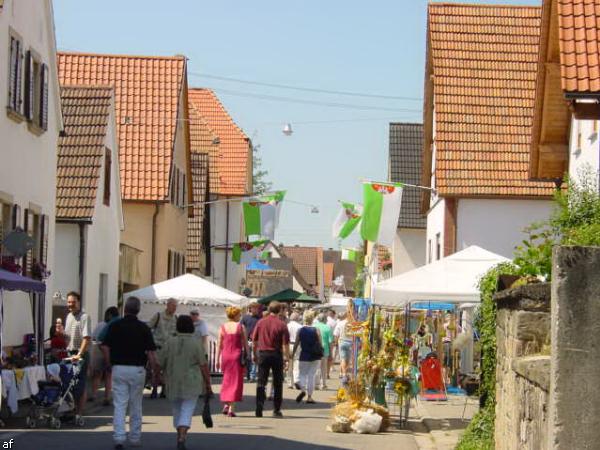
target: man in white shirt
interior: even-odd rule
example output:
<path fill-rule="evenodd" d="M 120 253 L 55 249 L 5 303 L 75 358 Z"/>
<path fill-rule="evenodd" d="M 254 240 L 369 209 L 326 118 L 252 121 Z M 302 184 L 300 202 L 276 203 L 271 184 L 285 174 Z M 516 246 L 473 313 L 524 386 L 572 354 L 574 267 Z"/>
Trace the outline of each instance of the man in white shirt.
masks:
<path fill-rule="evenodd" d="M 297 312 L 294 312 L 290 315 L 290 319 L 287 325 L 290 337 L 290 354 L 292 354 L 294 345 L 298 332 L 302 326 L 300 322 L 300 316 Z M 292 361 L 291 359 L 288 368 L 288 374 L 289 380 L 288 387 L 293 388 L 298 381 L 299 377 L 299 358 L 300 352 L 296 352 Z"/>
<path fill-rule="evenodd" d="M 195 330 L 193 335 L 201 340 L 204 348 L 205 353 L 208 354 L 209 350 L 208 345 L 208 338 L 209 334 L 207 325 L 204 320 L 200 318 L 200 314 L 198 310 L 195 309 L 190 311 L 190 315 L 193 321 Z"/>
<path fill-rule="evenodd" d="M 78 362 L 80 371 L 78 377 L 78 382 L 73 390 L 73 394 L 76 400 L 75 411 L 76 409 L 76 423 L 80 422 L 86 400 L 86 386 L 87 370 L 89 362 L 89 353 L 92 333 L 91 320 L 88 314 L 81 310 L 81 297 L 79 293 L 70 291 L 67 295 L 67 306 L 69 310 L 65 324 L 65 333 L 68 337 L 67 351 L 74 362 Z"/>

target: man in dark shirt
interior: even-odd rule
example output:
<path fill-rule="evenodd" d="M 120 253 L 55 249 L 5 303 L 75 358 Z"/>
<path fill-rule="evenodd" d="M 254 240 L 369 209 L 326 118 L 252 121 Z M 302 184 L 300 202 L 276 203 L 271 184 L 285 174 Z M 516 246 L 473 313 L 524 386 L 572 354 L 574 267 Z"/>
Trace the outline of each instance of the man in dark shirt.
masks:
<path fill-rule="evenodd" d="M 248 308 L 249 314 L 244 315 L 241 320 L 241 323 L 245 328 L 249 341 L 250 348 L 252 351 L 252 340 L 251 338 L 255 327 L 258 322 L 262 317 L 261 304 L 254 302 L 249 305 Z M 249 381 L 256 381 L 257 368 L 255 363 L 252 360 L 247 367 L 247 377 Z"/>
<path fill-rule="evenodd" d="M 289 362 L 289 332 L 285 323 L 278 317 L 283 305 L 277 302 L 270 302 L 268 309 L 268 315 L 259 321 L 256 325 L 252 335 L 254 359 L 258 367 L 258 373 L 256 403 L 256 416 L 261 418 L 266 398 L 266 387 L 270 371 L 273 371 L 274 399 L 273 417 L 283 417 L 281 412 L 284 370 L 284 363 Z"/>
<path fill-rule="evenodd" d="M 115 449 L 123 449 L 127 437 L 125 426 L 127 408 L 129 404 L 130 426 L 129 441 L 132 446 L 141 446 L 142 404 L 143 392 L 146 375 L 145 365 L 149 360 L 155 374 L 159 372 L 155 353 L 156 348 L 151 331 L 147 325 L 136 318 L 141 306 L 139 298 L 129 297 L 125 304 L 124 317 L 120 320 L 111 324 L 101 346 L 107 366 L 112 369 L 114 416 L 113 421 Z"/>

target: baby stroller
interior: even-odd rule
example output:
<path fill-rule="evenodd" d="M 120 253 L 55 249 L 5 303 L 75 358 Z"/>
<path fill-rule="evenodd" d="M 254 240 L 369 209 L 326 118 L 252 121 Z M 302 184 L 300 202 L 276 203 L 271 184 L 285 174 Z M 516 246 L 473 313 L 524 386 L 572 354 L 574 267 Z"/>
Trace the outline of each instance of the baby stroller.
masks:
<path fill-rule="evenodd" d="M 64 420 L 75 419 L 75 425 L 80 426 L 84 426 L 84 420 L 81 416 L 76 417 L 74 413 L 75 409 L 75 400 L 73 392 L 78 382 L 78 376 L 80 369 L 80 365 L 69 360 L 64 360 L 59 364 L 50 364 L 47 368 L 49 381 L 38 381 L 39 391 L 36 395 L 31 397 L 33 404 L 31 409 L 26 419 L 26 426 L 29 428 L 36 428 L 39 422 L 46 421 L 51 428 L 60 429 L 61 425 Z"/>

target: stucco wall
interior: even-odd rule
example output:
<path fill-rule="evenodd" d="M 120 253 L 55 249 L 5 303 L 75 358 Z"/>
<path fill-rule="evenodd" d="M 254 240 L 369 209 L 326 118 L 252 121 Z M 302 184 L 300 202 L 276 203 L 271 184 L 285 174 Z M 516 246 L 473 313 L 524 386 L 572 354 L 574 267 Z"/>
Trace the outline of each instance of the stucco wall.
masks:
<path fill-rule="evenodd" d="M 57 248 L 55 263 L 56 269 L 53 275 L 55 277 L 54 282 L 55 291 L 61 292 L 63 299 L 70 290 L 79 290 L 79 276 L 78 272 L 79 256 L 79 229 L 77 224 L 67 223 L 59 223 L 56 227 L 56 250 Z"/>
<path fill-rule="evenodd" d="M 443 257 L 444 229 L 445 200 L 441 197 L 429 212 L 427 216 L 427 225 L 425 247 L 425 262 L 428 263 L 436 260 L 436 251 L 435 247 L 436 243 L 436 235 L 440 233 L 441 253 L 441 257 Z"/>
<path fill-rule="evenodd" d="M 582 171 L 587 166 L 594 172 L 598 172 L 600 168 L 600 143 L 598 137 L 598 122 L 596 122 L 596 130 L 594 130 L 594 121 L 572 119 L 569 155 L 569 171 L 570 175 L 576 177 L 580 176 Z"/>
<path fill-rule="evenodd" d="M 124 229 L 121 233 L 121 241 L 122 243 L 135 248 L 141 251 L 138 258 L 139 280 L 140 288 L 151 284 L 151 266 L 152 244 L 152 219 L 155 209 L 155 204 L 141 203 L 123 202 L 124 225 Z"/>
<path fill-rule="evenodd" d="M 553 203 L 549 200 L 467 199 L 460 199 L 458 203 L 457 226 L 457 252 L 471 245 L 477 245 L 487 250 L 509 258 L 513 258 L 514 248 L 527 236 L 523 233 L 523 229 L 535 222 L 547 220 L 551 212 Z"/>
<path fill-rule="evenodd" d="M 242 205 L 240 201 L 230 201 L 211 204 L 210 213 L 211 211 L 211 245 L 214 246 L 211 253 L 212 265 L 211 281 L 235 292 L 239 292 L 240 282 L 245 274 L 245 266 L 236 264 L 232 260 L 231 249 L 232 245 L 245 240 L 243 233 L 243 228 Z M 229 204 L 229 228 L 227 231 L 227 208 Z M 225 286 L 225 272 L 227 270 L 227 282 Z M 226 243 L 229 243 L 229 249 L 226 249 Z"/>
<path fill-rule="evenodd" d="M 393 267 L 393 275 L 395 276 L 421 266 L 425 264 L 426 258 L 426 229 L 416 229 L 398 228 L 397 230 L 392 249 Z"/>
<path fill-rule="evenodd" d="M 58 106 L 58 85 L 55 66 L 56 52 L 54 45 L 54 32 L 49 2 L 37 0 L 6 0 L 0 15 L 0 101 L 0 113 L 0 192 L 11 195 L 13 203 L 21 205 L 21 213 L 32 204 L 41 208 L 41 213 L 49 216 L 48 255 L 47 260 L 50 271 L 54 269 L 55 236 L 56 145 L 60 125 L 60 116 Z M 49 87 L 48 130 L 38 136 L 29 131 L 26 122 L 16 123 L 7 116 L 5 107 L 8 103 L 8 98 L 9 26 L 22 37 L 24 51 L 31 48 L 37 52 L 44 63 L 48 64 L 50 80 Z M 26 295 L 17 293 L 6 293 L 4 331 L 5 345 L 22 344 L 23 334 L 31 332 L 30 321 L 31 311 Z M 48 298 L 52 298 L 54 281 L 52 275 L 46 281 Z M 46 302 L 46 324 L 51 319 L 51 300 Z"/>

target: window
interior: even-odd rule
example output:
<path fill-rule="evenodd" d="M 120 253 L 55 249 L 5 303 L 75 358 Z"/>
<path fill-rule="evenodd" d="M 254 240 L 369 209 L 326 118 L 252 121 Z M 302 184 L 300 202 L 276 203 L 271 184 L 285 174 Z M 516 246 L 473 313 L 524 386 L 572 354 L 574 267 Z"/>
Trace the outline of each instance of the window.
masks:
<path fill-rule="evenodd" d="M 432 246 L 432 241 L 430 238 L 428 241 L 428 263 L 431 263 L 432 261 L 432 255 L 433 251 Z"/>
<path fill-rule="evenodd" d="M 442 259 L 441 258 L 441 233 L 437 233 L 436 236 L 436 260 Z"/>
<path fill-rule="evenodd" d="M 24 115 L 27 120 L 39 130 L 43 131 L 47 130 L 48 109 L 48 68 L 46 64 L 41 63 L 40 59 L 34 51 L 30 50 L 26 53 L 25 62 L 25 72 Z"/>
<path fill-rule="evenodd" d="M 24 224 L 23 229 L 33 239 L 33 248 L 27 251 L 27 252 L 23 258 L 23 274 L 31 276 L 34 262 L 38 263 L 43 262 L 40 256 L 42 256 L 42 249 L 44 245 L 43 238 L 44 234 L 41 229 L 41 216 L 35 213 L 31 209 L 27 208 L 24 214 Z"/>
<path fill-rule="evenodd" d="M 104 273 L 99 273 L 99 281 L 98 304 L 98 323 L 104 318 L 104 313 L 107 307 L 107 302 L 108 280 L 108 275 Z"/>
<path fill-rule="evenodd" d="M 186 199 L 186 177 L 185 173 L 176 166 L 174 166 L 171 184 L 170 200 L 172 204 L 181 208 L 184 208 L 187 202 Z"/>
<path fill-rule="evenodd" d="M 104 205 L 110 206 L 111 186 L 111 149 L 105 149 L 104 172 L 104 180 L 103 201 Z"/>
<path fill-rule="evenodd" d="M 8 96 L 8 110 L 21 116 L 22 112 L 22 77 L 23 55 L 22 43 L 21 39 L 11 33 L 10 38 L 9 65 Z"/>
<path fill-rule="evenodd" d="M 174 250 L 168 250 L 168 265 L 167 278 L 170 279 L 185 274 L 185 256 L 181 253 Z"/>
<path fill-rule="evenodd" d="M 11 211 L 11 205 L 3 203 L 0 203 L 0 257 L 2 254 L 2 243 L 6 235 L 12 230 Z"/>

